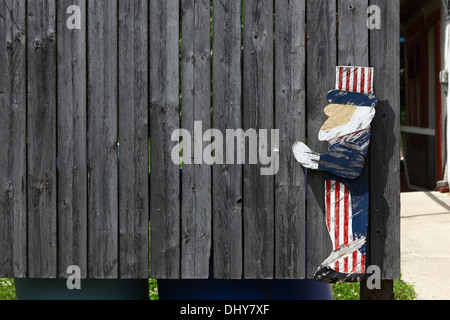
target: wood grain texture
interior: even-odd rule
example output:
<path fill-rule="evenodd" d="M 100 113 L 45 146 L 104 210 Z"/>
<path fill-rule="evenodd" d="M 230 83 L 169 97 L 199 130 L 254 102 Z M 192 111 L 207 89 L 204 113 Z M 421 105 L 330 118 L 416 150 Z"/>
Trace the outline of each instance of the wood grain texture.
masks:
<path fill-rule="evenodd" d="M 56 88 L 56 1 L 28 1 L 28 77 L 27 81 L 28 93 L 28 110 L 27 115 L 28 135 L 28 278 L 55 278 L 57 274 L 57 212 L 56 193 L 57 189 L 56 166 L 56 105 L 57 101 Z"/>
<path fill-rule="evenodd" d="M 151 163 L 150 202 L 151 234 L 151 277 L 160 279 L 180 277 L 180 167 L 171 162 L 171 134 L 180 127 L 179 111 L 179 1 L 173 0 L 164 1 L 156 0 L 150 0 L 150 77 Z"/>
<path fill-rule="evenodd" d="M 305 201 L 305 179 L 304 170 L 298 165 L 292 152 L 292 147 L 296 141 L 305 141 L 306 97 L 306 70 L 305 25 L 306 11 L 305 2 L 284 0 L 275 2 L 276 24 L 275 44 L 276 42 L 275 73 L 275 127 L 280 130 L 280 141 L 279 152 L 280 169 L 275 178 L 275 276 L 279 279 L 300 279 L 305 277 L 305 242 L 306 238 L 305 221 L 306 212 Z"/>
<path fill-rule="evenodd" d="M 0 84 L 0 141 L 3 151 L 0 155 L 0 212 L 0 277 L 17 277 L 22 278 L 27 275 L 27 213 L 26 200 L 27 190 L 26 167 L 26 42 L 25 32 L 26 18 L 26 1 L 9 0 L 0 2 L 0 69 L 2 73 Z"/>
<path fill-rule="evenodd" d="M 381 280 L 381 288 L 379 289 L 374 289 L 372 290 L 368 289 L 367 284 L 367 280 L 365 280 L 361 282 L 360 293 L 360 299 L 363 300 L 395 300 L 394 287 L 394 281 L 392 280 Z"/>
<path fill-rule="evenodd" d="M 327 94 L 336 84 L 336 65 L 374 66 L 375 96 L 380 100 L 372 126 L 370 151 L 365 171 L 370 174 L 370 201 L 369 264 L 381 266 L 383 279 L 396 279 L 400 276 L 399 123 L 399 0 L 316 0 L 312 1 L 264 0 L 169 0 L 165 1 L 87 0 L 0 0 L 0 69 L 5 73 L 0 79 L 0 141 L 5 150 L 0 158 L 0 240 L 0 277 L 41 278 L 67 277 L 67 265 L 80 265 L 83 278 L 146 278 L 148 274 L 148 215 L 151 219 L 151 277 L 160 279 L 205 278 L 209 276 L 211 255 L 215 279 L 312 279 L 317 268 L 330 254 L 332 246 L 325 219 L 325 174 L 308 170 L 305 186 L 305 172 L 297 162 L 292 147 L 308 151 L 305 161 L 318 167 L 321 154 L 327 154 L 328 143 L 319 141 L 319 130 L 326 121 Z M 186 165 L 181 181 L 180 168 L 171 161 L 172 133 L 182 126 L 193 134 L 195 121 L 203 121 L 202 131 L 213 127 L 225 134 L 228 129 L 280 129 L 279 170 L 277 176 L 261 176 L 262 164 L 249 164 L 249 138 L 245 150 L 247 165 L 219 164 Z M 75 4 L 81 7 L 82 30 L 68 30 L 66 7 Z M 381 8 L 381 30 L 367 30 L 367 9 L 373 3 Z M 350 157 L 356 153 L 351 145 L 343 145 L 340 149 Z M 151 139 L 151 176 L 148 180 L 149 132 Z M 360 160 L 353 169 L 361 170 Z"/>
<path fill-rule="evenodd" d="M 203 132 L 211 128 L 211 54 L 210 31 L 210 0 L 181 0 L 182 15 L 182 23 L 182 127 L 191 133 L 191 143 L 194 158 L 199 157 L 203 158 L 203 150 L 209 143 L 202 141 Z M 182 236 L 181 249 L 181 277 L 187 279 L 191 278 L 204 279 L 209 278 L 209 261 L 211 253 L 212 228 L 211 186 L 211 166 L 201 160 L 201 163 L 183 164 L 182 178 L 181 229 Z M 201 136 L 195 135 L 194 124 L 197 120 L 202 122 Z"/>
<path fill-rule="evenodd" d="M 149 204 L 148 194 L 149 190 L 148 167 L 148 105 L 149 101 L 148 62 L 148 1 L 142 0 L 135 1 L 119 1 L 119 57 L 119 134 L 120 144 L 119 167 L 119 272 L 120 278 L 137 279 L 141 278 L 146 279 L 149 275 L 149 224 Z"/>
<path fill-rule="evenodd" d="M 381 30 L 370 30 L 371 55 L 370 64 L 376 70 L 374 79 L 375 93 L 379 101 L 375 118 L 372 127 L 372 138 L 370 150 L 370 244 L 369 264 L 380 266 L 382 273 L 382 278 L 387 280 L 398 279 L 400 275 L 400 150 L 400 41 L 400 23 L 398 18 L 400 14 L 400 5 L 398 0 L 388 1 L 379 1 L 371 0 L 370 4 L 379 6 L 381 10 Z"/>
<path fill-rule="evenodd" d="M 368 0 L 338 0 L 338 17 L 339 21 L 338 28 L 338 64 L 341 66 L 368 66 L 369 54 L 368 28 L 366 26 L 367 16 Z"/>
<path fill-rule="evenodd" d="M 213 0 L 213 86 L 214 128 L 224 132 L 229 129 L 237 130 L 242 127 L 241 104 L 242 97 L 241 52 L 241 2 L 232 0 L 223 1 Z M 213 171 L 213 205 L 214 215 L 213 219 L 214 251 L 214 277 L 224 279 L 241 279 L 243 270 L 242 265 L 242 203 L 243 199 L 242 186 L 242 165 L 222 165 L 214 164 Z M 234 150 L 236 155 L 237 143 Z"/>
<path fill-rule="evenodd" d="M 274 86 L 273 81 L 274 77 L 273 16 L 273 0 L 249 0 L 244 2 L 244 84 L 244 130 L 254 129 L 258 131 L 262 129 L 272 129 L 274 125 Z M 261 164 L 251 166 L 247 160 L 244 169 L 244 276 L 248 280 L 254 278 L 265 279 L 274 278 L 274 176 L 262 176 L 260 172 Z M 270 152 L 267 145 L 265 151 L 269 156 Z M 249 156 L 249 147 L 246 147 L 246 155 Z"/>
<path fill-rule="evenodd" d="M 118 274 L 118 147 L 117 143 L 118 135 L 118 72 L 117 64 L 118 60 L 117 39 L 117 0 L 109 1 L 89 1 L 87 10 L 89 22 L 88 33 L 89 40 L 88 53 L 88 79 L 89 97 L 88 101 L 89 161 L 88 232 L 88 278 L 116 278 Z"/>
<path fill-rule="evenodd" d="M 57 125 L 58 133 L 58 191 L 58 277 L 68 277 L 67 268 L 72 265 L 80 266 L 82 278 L 87 277 L 87 151 L 87 88 L 86 84 L 87 68 L 86 13 L 86 0 L 80 0 L 76 1 L 64 0 L 58 2 L 58 19 L 57 24 L 58 44 L 57 48 L 58 56 L 58 121 Z M 81 10 L 82 30 L 69 30 L 65 24 L 69 16 L 66 11 L 70 5 L 78 5 Z"/>
<path fill-rule="evenodd" d="M 307 24 L 308 28 L 307 43 L 307 114 L 308 128 L 307 132 L 308 146 L 316 152 L 323 154 L 327 152 L 327 144 L 318 140 L 319 130 L 327 118 L 323 111 L 327 104 L 327 92 L 335 87 L 336 55 L 337 51 L 336 34 L 336 1 L 324 0 L 309 1 L 307 7 Z M 307 237 L 306 241 L 307 255 L 306 266 L 308 279 L 312 279 L 317 268 L 328 256 L 332 249 L 331 242 L 326 226 L 325 217 L 325 194 L 324 190 L 325 182 L 324 173 L 308 170 L 307 175 Z"/>
<path fill-rule="evenodd" d="M 241 104 L 242 95 L 241 56 L 241 1 L 229 0 L 213 0 L 213 7 L 213 116 L 214 128 L 224 132 L 229 129 L 235 130 L 242 127 Z M 222 165 L 214 164 L 213 169 L 213 246 L 214 262 L 213 266 L 215 278 L 226 279 L 241 279 L 243 274 L 242 237 L 242 210 L 243 194 L 242 190 L 243 168 L 239 165 Z M 237 144 L 235 144 L 234 154 L 236 154 Z"/>

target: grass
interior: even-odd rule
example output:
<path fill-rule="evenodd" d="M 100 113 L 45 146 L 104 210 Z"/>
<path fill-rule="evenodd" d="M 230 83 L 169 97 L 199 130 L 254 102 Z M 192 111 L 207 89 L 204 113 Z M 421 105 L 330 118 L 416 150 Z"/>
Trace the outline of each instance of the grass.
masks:
<path fill-rule="evenodd" d="M 0 278 L 0 300 L 16 300 L 16 293 L 14 283 L 14 279 L 12 279 Z"/>
<path fill-rule="evenodd" d="M 333 285 L 333 292 L 334 300 L 360 300 L 360 283 L 337 283 Z M 402 280 L 394 280 L 394 292 L 395 300 L 417 300 L 417 295 L 413 286 L 407 283 Z"/>
<path fill-rule="evenodd" d="M 158 280 L 153 279 L 149 279 L 149 300 L 159 300 L 158 288 L 157 281 Z"/>
<path fill-rule="evenodd" d="M 395 280 L 394 283 L 394 293 L 396 297 L 396 300 L 416 300 L 417 298 L 417 294 L 415 291 L 414 286 L 406 283 L 402 280 Z"/>

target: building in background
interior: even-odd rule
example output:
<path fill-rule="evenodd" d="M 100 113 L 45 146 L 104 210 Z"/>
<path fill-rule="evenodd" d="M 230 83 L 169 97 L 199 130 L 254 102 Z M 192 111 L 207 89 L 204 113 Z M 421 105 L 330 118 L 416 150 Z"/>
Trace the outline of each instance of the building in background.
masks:
<path fill-rule="evenodd" d="M 402 39 L 401 43 L 402 61 L 402 140 L 405 175 L 409 188 L 417 190 L 433 190 L 448 191 L 441 186 L 448 185 L 449 176 L 448 170 L 450 143 L 450 127 L 447 116 L 450 105 L 450 97 L 448 83 L 448 72 L 450 68 L 449 43 L 449 18 L 448 9 L 450 1 L 446 0 L 401 0 L 401 25 Z"/>

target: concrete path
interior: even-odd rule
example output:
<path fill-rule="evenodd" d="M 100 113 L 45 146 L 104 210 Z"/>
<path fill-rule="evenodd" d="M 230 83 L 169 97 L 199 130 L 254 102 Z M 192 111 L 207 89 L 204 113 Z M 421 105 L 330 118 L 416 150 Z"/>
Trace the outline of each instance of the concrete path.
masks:
<path fill-rule="evenodd" d="M 450 194 L 441 194 L 437 192 L 409 192 L 401 194 L 401 263 L 402 279 L 415 287 L 419 300 L 450 300 L 450 278 L 446 272 L 450 264 Z"/>

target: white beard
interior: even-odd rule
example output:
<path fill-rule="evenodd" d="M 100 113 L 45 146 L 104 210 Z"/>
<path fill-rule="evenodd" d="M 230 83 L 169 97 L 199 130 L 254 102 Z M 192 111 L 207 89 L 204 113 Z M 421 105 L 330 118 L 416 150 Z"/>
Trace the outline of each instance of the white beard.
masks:
<path fill-rule="evenodd" d="M 346 135 L 363 130 L 370 127 L 372 121 L 375 115 L 376 111 L 374 107 L 358 107 L 355 112 L 351 120 L 347 124 L 327 130 L 321 131 L 319 133 L 319 141 L 332 141 Z"/>

